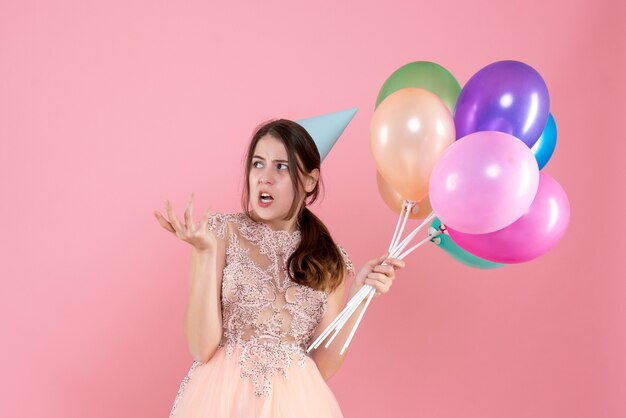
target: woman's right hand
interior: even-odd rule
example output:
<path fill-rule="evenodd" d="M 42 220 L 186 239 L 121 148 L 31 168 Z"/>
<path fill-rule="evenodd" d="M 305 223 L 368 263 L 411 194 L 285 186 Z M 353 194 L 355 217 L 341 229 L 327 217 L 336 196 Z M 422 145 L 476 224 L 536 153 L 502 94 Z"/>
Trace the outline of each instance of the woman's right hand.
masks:
<path fill-rule="evenodd" d="M 197 249 L 201 251 L 214 251 L 217 247 L 217 240 L 215 234 L 208 229 L 208 223 L 211 213 L 209 207 L 203 214 L 199 225 L 196 225 L 193 219 L 192 213 L 194 198 L 193 192 L 190 197 L 188 205 L 184 213 L 185 223 L 181 225 L 181 223 L 174 212 L 169 200 L 166 200 L 166 207 L 167 219 L 157 211 L 154 212 L 155 216 L 162 227 L 184 241 L 189 243 Z"/>

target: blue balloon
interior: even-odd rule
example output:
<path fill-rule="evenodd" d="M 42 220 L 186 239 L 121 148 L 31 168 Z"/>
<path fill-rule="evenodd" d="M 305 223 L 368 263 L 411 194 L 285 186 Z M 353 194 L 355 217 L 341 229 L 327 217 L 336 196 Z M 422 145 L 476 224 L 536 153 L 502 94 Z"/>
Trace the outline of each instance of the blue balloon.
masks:
<path fill-rule="evenodd" d="M 557 129 L 555 121 L 551 113 L 549 113 L 548 121 L 543 132 L 536 143 L 532 146 L 531 150 L 535 156 L 540 170 L 545 166 L 552 156 L 557 143 Z"/>

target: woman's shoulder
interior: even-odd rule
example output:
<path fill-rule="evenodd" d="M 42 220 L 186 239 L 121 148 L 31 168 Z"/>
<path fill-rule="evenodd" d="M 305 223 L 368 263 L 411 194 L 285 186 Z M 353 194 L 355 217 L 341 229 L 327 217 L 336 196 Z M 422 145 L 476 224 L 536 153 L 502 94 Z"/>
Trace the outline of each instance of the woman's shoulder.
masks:
<path fill-rule="evenodd" d="M 226 226 L 234 224 L 239 226 L 246 225 L 250 225 L 254 223 L 245 212 L 213 212 L 209 218 L 209 226 L 212 227 Z"/>
<path fill-rule="evenodd" d="M 213 212 L 209 217 L 208 226 L 210 230 L 214 230 L 219 236 L 223 236 L 227 229 L 231 227 L 232 224 L 240 225 L 245 222 L 246 218 L 246 214 L 241 212 Z"/>
<path fill-rule="evenodd" d="M 240 217 L 240 215 L 244 215 L 243 213 L 235 212 L 230 213 L 232 212 L 215 211 L 217 212 L 212 212 L 210 216 L 210 219 L 214 219 L 224 221 L 230 221 Z"/>
<path fill-rule="evenodd" d="M 351 274 L 355 274 L 353 263 L 347 251 L 343 245 L 339 243 L 336 243 L 337 248 L 338 248 L 341 255 L 346 266 L 347 271 Z"/>

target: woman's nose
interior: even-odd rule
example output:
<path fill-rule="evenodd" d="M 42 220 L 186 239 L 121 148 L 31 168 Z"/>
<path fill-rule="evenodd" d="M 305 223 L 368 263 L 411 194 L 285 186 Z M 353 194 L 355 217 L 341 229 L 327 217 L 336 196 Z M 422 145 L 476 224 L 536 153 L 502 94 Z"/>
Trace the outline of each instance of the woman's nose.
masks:
<path fill-rule="evenodd" d="M 262 173 L 259 179 L 260 183 L 265 184 L 271 184 L 273 183 L 273 179 L 270 173 L 266 172 Z"/>

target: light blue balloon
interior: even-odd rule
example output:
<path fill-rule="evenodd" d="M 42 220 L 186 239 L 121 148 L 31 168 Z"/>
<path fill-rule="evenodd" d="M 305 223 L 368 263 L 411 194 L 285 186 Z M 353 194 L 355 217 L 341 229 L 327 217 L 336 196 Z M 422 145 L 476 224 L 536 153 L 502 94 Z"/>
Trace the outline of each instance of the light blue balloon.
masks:
<path fill-rule="evenodd" d="M 540 137 L 531 149 L 537 161 L 540 170 L 545 166 L 552 156 L 556 146 L 557 138 L 557 130 L 555 121 L 551 113 L 550 113 L 545 127 Z"/>
<path fill-rule="evenodd" d="M 448 234 L 441 234 L 432 240 L 438 247 L 442 249 L 455 260 L 470 267 L 482 269 L 492 269 L 502 267 L 506 265 L 485 260 L 470 253 L 458 246 Z M 438 218 L 434 218 L 433 222 L 431 223 L 430 227 L 437 231 L 442 223 Z"/>
<path fill-rule="evenodd" d="M 305 128 L 311 136 L 316 144 L 322 160 L 323 161 L 339 138 L 358 110 L 356 107 L 349 109 L 298 120 L 295 121 Z"/>

